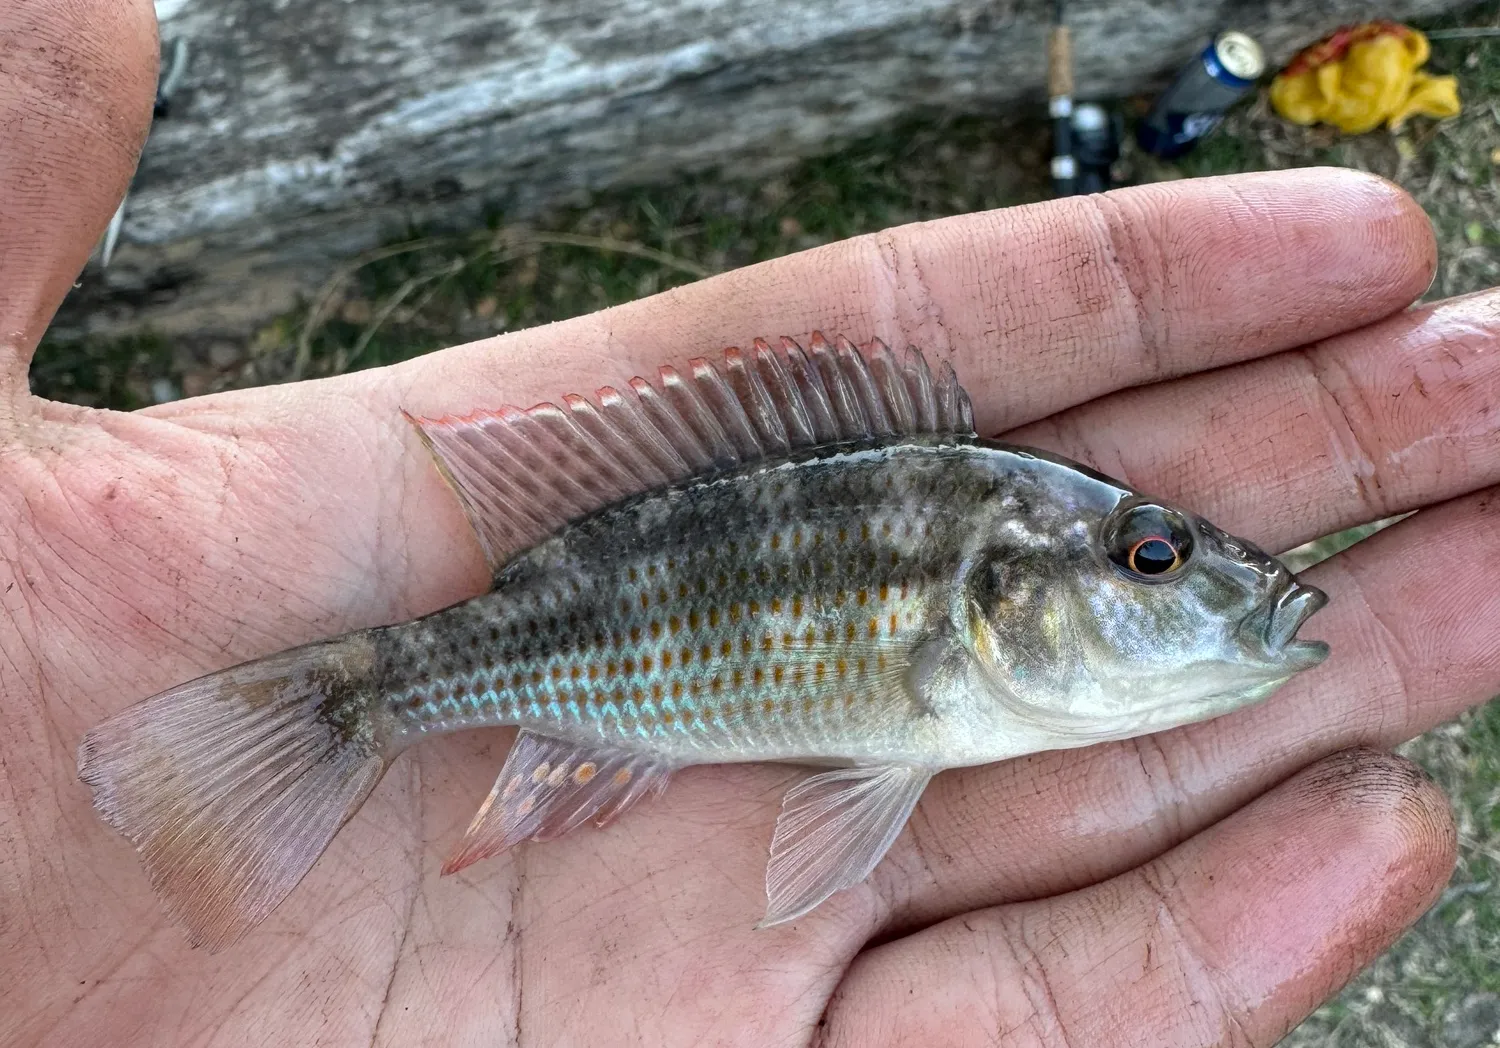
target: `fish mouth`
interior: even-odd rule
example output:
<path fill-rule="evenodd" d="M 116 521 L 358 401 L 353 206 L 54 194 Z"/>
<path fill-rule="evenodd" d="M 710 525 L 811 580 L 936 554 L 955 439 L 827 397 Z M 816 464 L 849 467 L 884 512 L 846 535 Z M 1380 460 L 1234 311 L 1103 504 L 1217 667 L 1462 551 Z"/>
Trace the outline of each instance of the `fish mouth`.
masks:
<path fill-rule="evenodd" d="M 1324 592 L 1314 587 L 1293 581 L 1270 605 L 1264 619 L 1263 642 L 1268 653 L 1281 662 L 1293 664 L 1299 670 L 1322 662 L 1329 653 L 1329 646 L 1321 641 L 1297 640 L 1296 633 L 1310 617 L 1327 604 L 1328 598 Z"/>

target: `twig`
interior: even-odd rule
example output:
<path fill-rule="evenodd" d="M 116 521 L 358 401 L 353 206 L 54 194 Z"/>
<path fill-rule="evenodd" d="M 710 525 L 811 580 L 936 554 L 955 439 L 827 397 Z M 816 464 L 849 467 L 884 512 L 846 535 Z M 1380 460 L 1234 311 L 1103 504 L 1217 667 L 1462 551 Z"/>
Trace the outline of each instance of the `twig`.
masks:
<path fill-rule="evenodd" d="M 635 242 L 582 234 L 560 233 L 508 232 L 502 236 L 514 243 L 528 243 L 546 246 L 574 246 L 639 257 L 702 279 L 712 275 L 712 270 L 697 263 Z"/>
<path fill-rule="evenodd" d="M 295 381 L 303 377 L 311 361 L 312 339 L 316 332 L 327 320 L 339 295 L 352 277 L 362 268 L 375 262 L 447 243 L 452 239 L 440 236 L 416 239 L 372 250 L 339 267 L 320 289 L 300 329 L 297 346 L 297 353 L 291 370 L 290 379 Z"/>
<path fill-rule="evenodd" d="M 362 332 L 346 358 L 340 363 L 340 370 L 346 370 L 358 360 L 388 318 L 413 291 L 425 284 L 442 281 L 460 272 L 468 263 L 466 259 L 455 259 L 445 269 L 416 276 L 405 281 L 391 297 L 385 301 Z"/>

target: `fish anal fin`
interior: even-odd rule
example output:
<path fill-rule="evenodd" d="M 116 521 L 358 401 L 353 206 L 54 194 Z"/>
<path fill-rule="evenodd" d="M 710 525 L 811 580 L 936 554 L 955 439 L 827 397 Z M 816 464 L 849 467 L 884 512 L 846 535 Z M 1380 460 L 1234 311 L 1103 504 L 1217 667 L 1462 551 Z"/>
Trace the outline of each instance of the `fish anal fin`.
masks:
<path fill-rule="evenodd" d="M 767 913 L 757 927 L 764 928 L 795 919 L 807 913 L 836 892 L 862 882 L 880 861 L 901 831 L 933 773 L 929 768 L 905 765 L 847 767 L 813 775 L 794 786 L 787 792 L 774 832 L 766 873 Z"/>
<path fill-rule="evenodd" d="M 935 382 L 919 351 L 909 348 L 903 368 L 878 339 L 862 349 L 840 336 L 832 344 L 815 331 L 808 352 L 786 337 L 779 351 L 757 338 L 749 355 L 729 348 L 719 364 L 699 356 L 689 361 L 687 373 L 663 364 L 654 382 L 638 376 L 620 388 L 604 387 L 592 401 L 572 392 L 525 410 L 509 406 L 460 416 L 429 418 L 407 415 L 459 497 L 494 572 L 517 550 L 532 545 L 566 524 L 618 500 L 698 474 L 751 463 L 819 442 L 866 440 L 875 436 L 972 435 L 972 412 L 950 366 L 944 366 Z"/>
<path fill-rule="evenodd" d="M 615 749 L 574 744 L 523 730 L 518 736 L 493 787 L 471 821 L 461 842 L 441 869 L 446 876 L 527 840 L 543 841 L 557 838 L 590 820 L 602 827 L 645 796 L 659 794 L 665 787 L 673 768 L 654 758 Z"/>

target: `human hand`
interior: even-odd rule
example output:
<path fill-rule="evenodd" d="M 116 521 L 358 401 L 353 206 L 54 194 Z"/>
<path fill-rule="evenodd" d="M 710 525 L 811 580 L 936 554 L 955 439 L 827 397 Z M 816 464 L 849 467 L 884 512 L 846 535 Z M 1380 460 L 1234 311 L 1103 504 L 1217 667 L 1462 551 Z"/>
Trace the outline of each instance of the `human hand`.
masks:
<path fill-rule="evenodd" d="M 1386 183 L 1336 170 L 1177 183 L 896 229 L 750 268 L 601 313 L 334 380 L 222 394 L 124 416 L 30 398 L 24 375 L 35 342 L 114 207 L 141 139 L 152 88 L 150 6 L 26 1 L 0 13 L 11 59 L 0 70 L 0 455 L 0 717 L 0 1045 L 512 1043 L 523 1045 L 1269 1044 L 1383 948 L 1433 900 L 1452 866 L 1453 831 L 1442 796 L 1407 763 L 1378 751 L 1491 695 L 1500 679 L 1500 512 L 1494 340 L 1500 296 L 1492 293 L 1399 313 L 1428 282 L 1435 250 L 1421 211 Z M 790 770 L 757 765 L 680 771 L 665 795 L 616 822 L 437 877 L 504 754 L 505 732 L 435 740 L 404 756 L 286 904 L 229 952 L 204 956 L 163 918 L 129 845 L 94 817 L 73 759 L 82 732 L 128 704 L 198 674 L 354 628 L 409 618 L 480 592 L 487 574 L 461 511 L 399 414 L 440 415 L 619 382 L 664 360 L 814 327 L 951 354 L 974 399 L 980 431 L 1054 449 L 1184 505 L 1272 549 L 1405 509 L 1432 507 L 1309 573 L 1334 599 L 1309 628 L 1334 654 L 1260 707 L 1157 736 L 939 775 L 876 874 L 792 925 L 759 932 L 766 847 Z"/>

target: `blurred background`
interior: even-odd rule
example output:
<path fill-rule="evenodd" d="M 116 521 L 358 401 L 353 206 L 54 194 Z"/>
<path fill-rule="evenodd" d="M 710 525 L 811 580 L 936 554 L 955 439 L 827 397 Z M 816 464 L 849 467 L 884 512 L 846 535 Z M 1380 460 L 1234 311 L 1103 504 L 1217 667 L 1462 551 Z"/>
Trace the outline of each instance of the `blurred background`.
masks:
<path fill-rule="evenodd" d="M 1239 171 L 1331 163 L 1375 172 L 1406 186 L 1431 216 L 1440 249 L 1430 300 L 1500 285 L 1500 2 L 1304 0 L 1071 0 L 429 0 L 157 0 L 164 54 L 155 124 L 129 197 L 34 360 L 31 386 L 39 396 L 124 410 L 235 387 L 331 375 L 590 311 L 774 256 L 893 225 L 1107 187 Z M 1500 1040 L 1500 704 L 1494 703 L 1405 747 L 1451 795 L 1463 853 L 1449 890 L 1414 931 L 1285 1041 L 1294 1046 L 1478 1048 Z M 1317 557 L 1361 537 L 1356 531 L 1304 552 Z"/>

